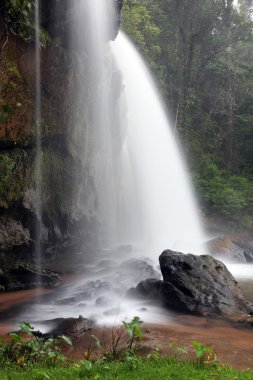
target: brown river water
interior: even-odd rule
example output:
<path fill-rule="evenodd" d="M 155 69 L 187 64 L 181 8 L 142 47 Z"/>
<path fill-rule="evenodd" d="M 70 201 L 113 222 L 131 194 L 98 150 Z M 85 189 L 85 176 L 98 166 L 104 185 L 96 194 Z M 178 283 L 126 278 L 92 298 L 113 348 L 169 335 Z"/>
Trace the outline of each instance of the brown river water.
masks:
<path fill-rule="evenodd" d="M 158 349 L 161 355 L 168 354 L 173 354 L 170 344 L 175 341 L 178 347 L 186 347 L 189 352 L 193 352 L 192 341 L 196 340 L 205 345 L 211 346 L 216 352 L 220 362 L 241 369 L 253 368 L 253 327 L 239 323 L 228 321 L 221 318 L 210 318 L 176 314 L 166 323 L 158 324 L 145 324 L 143 329 L 144 333 L 142 344 L 150 349 Z M 16 319 L 15 318 L 17 308 L 26 307 L 27 302 L 35 302 L 37 297 L 44 295 L 53 291 L 45 289 L 37 289 L 0 294 L 0 335 L 5 335 L 9 332 L 15 330 Z M 105 340 L 107 345 L 110 343 L 112 328 L 108 327 L 102 328 L 96 328 L 76 342 L 68 354 L 72 358 L 79 359 L 83 359 L 83 353 L 88 347 L 92 340 L 89 335 L 94 334 L 100 339 Z M 244 281 L 239 284 L 243 292 L 247 298 L 253 301 L 253 289 L 251 281 Z"/>

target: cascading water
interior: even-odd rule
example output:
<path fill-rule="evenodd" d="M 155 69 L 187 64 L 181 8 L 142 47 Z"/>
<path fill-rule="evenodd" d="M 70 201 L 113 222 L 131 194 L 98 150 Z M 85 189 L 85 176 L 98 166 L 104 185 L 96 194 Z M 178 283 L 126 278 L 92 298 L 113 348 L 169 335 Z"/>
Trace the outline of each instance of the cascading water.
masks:
<path fill-rule="evenodd" d="M 96 234 L 99 238 L 100 257 L 96 256 L 85 264 L 85 274 L 76 282 L 62 286 L 53 296 L 53 300 L 48 296 L 40 305 L 40 312 L 45 319 L 56 316 L 66 317 L 81 314 L 89 318 L 98 318 L 100 323 L 115 322 L 116 316 L 120 320 L 136 315 L 150 321 L 161 320 L 162 310 L 157 311 L 153 305 L 141 309 L 141 302 L 127 299 L 125 295 L 128 289 L 146 278 L 160 278 L 160 273 L 151 267 L 158 264 L 158 257 L 162 250 L 169 248 L 184 251 L 197 250 L 195 244 L 201 244 L 204 240 L 192 192 L 180 154 L 169 125 L 164 106 L 154 82 L 138 52 L 121 32 L 113 43 L 108 42 L 113 33 L 113 25 L 112 18 L 114 1 L 87 0 L 75 2 L 71 10 L 71 18 L 75 20 L 70 40 L 73 57 L 73 68 L 78 79 L 74 96 L 71 100 L 73 112 L 70 125 L 72 136 L 71 144 L 75 145 L 75 150 L 80 149 L 80 160 L 84 163 L 89 163 L 89 174 L 84 184 L 91 178 L 95 189 L 89 196 L 80 194 L 77 200 L 77 210 L 95 218 L 98 222 Z M 29 314 L 35 315 L 34 320 L 39 318 L 30 309 Z M 145 261 L 139 260 L 145 255 Z M 76 51 L 79 58 L 75 59 Z"/>
<path fill-rule="evenodd" d="M 113 34 L 114 25 L 113 20 L 115 13 L 114 0 L 103 1 L 97 0 L 89 0 L 87 1 L 77 1 L 72 8 L 72 14 L 76 22 L 71 32 L 71 49 L 82 57 L 86 67 L 84 71 L 81 65 L 75 64 L 77 74 L 81 79 L 85 70 L 86 75 L 83 81 L 79 81 L 75 93 L 75 101 L 74 114 L 70 123 L 76 124 L 76 108 L 81 109 L 83 122 L 82 129 L 85 129 L 80 156 L 83 163 L 89 161 L 88 171 L 95 190 L 87 200 L 86 194 L 78 200 L 78 209 L 82 213 L 94 216 L 99 226 L 97 234 L 103 234 L 103 247 L 109 245 L 113 239 L 115 228 L 116 216 L 114 215 L 116 208 L 115 198 L 112 196 L 113 190 L 116 186 L 114 172 L 115 167 L 113 157 L 114 152 L 113 131 L 113 107 L 111 79 L 111 54 L 108 42 Z M 80 142 L 80 131 L 73 137 L 73 143 L 77 146 Z"/>
<path fill-rule="evenodd" d="M 42 212 L 41 206 L 42 184 L 41 156 L 41 67 L 40 44 L 40 0 L 36 0 L 35 3 L 35 71 L 36 75 L 35 82 L 35 90 L 36 94 L 35 99 L 35 118 L 36 132 L 36 152 L 35 167 L 36 189 L 36 212 L 37 218 L 35 242 L 35 257 L 36 265 L 40 271 L 41 267 L 41 234 Z"/>
<path fill-rule="evenodd" d="M 123 182 L 118 197 L 122 202 L 116 207 L 124 207 L 122 218 L 124 222 L 120 227 L 119 236 L 124 236 L 124 242 L 131 243 L 134 239 L 157 258 L 158 254 L 166 248 L 175 249 L 185 252 L 202 250 L 198 244 L 205 242 L 204 235 L 201 228 L 192 191 L 181 156 L 170 127 L 164 106 L 154 82 L 142 58 L 126 36 L 120 33 L 112 45 L 112 49 L 116 64 L 122 75 L 123 88 L 120 100 L 125 108 L 127 121 L 124 143 L 121 152 L 122 169 L 121 174 Z M 131 231 L 136 235 L 132 236 Z"/>
<path fill-rule="evenodd" d="M 79 208 L 85 210 L 91 208 L 100 228 L 96 234 L 100 235 L 99 244 L 101 249 L 113 249 L 125 245 L 132 246 L 136 256 L 144 255 L 153 256 L 156 261 L 159 253 L 166 248 L 197 252 L 203 252 L 204 235 L 199 222 L 192 190 L 177 146 L 170 127 L 164 106 L 154 82 L 138 52 L 121 32 L 109 50 L 108 42 L 113 33 L 112 29 L 114 12 L 113 7 L 114 1 L 91 0 L 78 2 L 74 9 L 75 19 L 79 21 L 72 32 L 72 46 L 79 51 L 86 51 L 89 68 L 88 77 L 92 80 L 89 84 L 89 103 L 85 108 L 85 117 L 89 123 L 88 133 L 93 151 L 90 158 L 89 173 L 94 182 L 96 197 L 96 205 L 88 206 L 87 199 L 79 202 Z M 76 99 L 85 99 L 84 91 L 88 83 L 82 83 L 76 93 Z M 114 89 L 117 86 L 122 88 L 115 97 Z M 84 148 L 83 155 L 88 155 Z"/>

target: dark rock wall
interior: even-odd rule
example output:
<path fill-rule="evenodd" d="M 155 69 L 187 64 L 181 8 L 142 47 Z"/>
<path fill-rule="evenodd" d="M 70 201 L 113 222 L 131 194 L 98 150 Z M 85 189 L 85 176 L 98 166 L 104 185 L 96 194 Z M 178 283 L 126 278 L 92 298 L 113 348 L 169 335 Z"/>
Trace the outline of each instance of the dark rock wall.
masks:
<path fill-rule="evenodd" d="M 74 201 L 80 192 L 89 195 L 92 191 L 92 180 L 88 187 L 83 179 L 87 175 L 86 162 L 79 158 L 79 150 L 84 148 L 81 141 L 85 141 L 88 121 L 78 115 L 78 107 L 82 107 L 83 103 L 73 105 L 69 100 L 73 98 L 74 91 L 80 82 L 85 83 L 85 63 L 84 55 L 74 58 L 69 49 L 67 36 L 71 23 L 71 2 L 67 0 L 42 0 L 42 23 L 51 36 L 50 41 L 41 51 L 42 101 L 42 152 L 41 157 L 43 178 L 42 187 L 43 231 L 43 249 L 49 256 L 55 252 L 54 247 L 73 247 L 72 242 L 78 239 L 90 246 L 89 240 L 94 231 L 94 221 L 77 212 Z M 0 50 L 0 212 L 0 268 L 18 261 L 31 261 L 33 256 L 36 220 L 35 205 L 35 182 L 36 134 L 34 115 L 35 111 L 35 46 L 33 41 L 27 42 L 18 36 L 10 33 L 5 49 Z M 111 38 L 115 37 L 118 31 L 122 1 L 117 1 L 119 12 L 115 18 L 114 32 Z M 81 78 L 75 73 L 75 65 L 80 64 L 80 57 L 83 65 L 83 77 Z M 4 22 L 0 23 L 0 38 L 6 33 Z M 89 82 L 87 81 L 87 95 L 89 92 Z"/>

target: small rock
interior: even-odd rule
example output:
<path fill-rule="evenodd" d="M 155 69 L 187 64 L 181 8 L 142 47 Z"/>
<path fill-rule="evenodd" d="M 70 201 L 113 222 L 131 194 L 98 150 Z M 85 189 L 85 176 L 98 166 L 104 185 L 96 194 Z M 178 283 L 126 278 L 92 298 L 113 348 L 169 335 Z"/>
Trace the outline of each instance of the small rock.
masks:
<path fill-rule="evenodd" d="M 80 315 L 79 318 L 57 318 L 52 320 L 46 321 L 46 325 L 51 327 L 48 333 L 44 334 L 43 333 L 43 337 L 48 338 L 55 338 L 59 336 L 64 335 L 69 337 L 72 339 L 80 338 L 82 336 L 89 330 L 92 328 L 92 322 L 86 318 Z"/>

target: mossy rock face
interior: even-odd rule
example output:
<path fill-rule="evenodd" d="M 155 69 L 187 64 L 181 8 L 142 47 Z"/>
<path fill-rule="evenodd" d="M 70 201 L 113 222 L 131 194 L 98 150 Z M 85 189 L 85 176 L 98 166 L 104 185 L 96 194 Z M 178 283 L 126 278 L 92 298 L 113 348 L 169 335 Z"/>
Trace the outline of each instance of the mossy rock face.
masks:
<path fill-rule="evenodd" d="M 41 162 L 42 170 L 42 208 L 47 220 L 51 223 L 58 226 L 62 233 L 67 233 L 68 221 L 72 219 L 75 213 L 76 203 L 76 195 L 80 186 L 82 168 L 80 164 L 66 151 L 64 149 L 56 151 L 51 147 L 47 147 L 42 152 Z M 64 225 L 64 220 L 66 220 L 66 225 Z"/>
<path fill-rule="evenodd" d="M 47 270 L 41 271 L 31 267 L 19 264 L 0 273 L 0 283 L 3 289 L 8 291 L 32 289 L 37 287 L 41 287 L 50 288 L 59 285 L 61 281 L 61 279 L 57 274 Z"/>
<path fill-rule="evenodd" d="M 36 124 L 35 116 L 36 84 L 36 65 L 34 64 L 36 52 L 34 42 L 28 43 L 23 41 L 21 37 L 10 34 L 6 49 L 1 53 L 0 66 L 0 140 L 8 140 L 17 141 L 24 140 L 31 137 L 35 137 L 36 132 L 35 128 Z M 70 63 L 70 54 L 52 39 L 48 44 L 48 46 L 41 49 L 41 86 L 42 99 L 41 97 L 42 117 L 41 123 L 42 129 L 42 136 L 50 136 L 61 133 L 66 133 L 69 125 L 69 109 L 68 104 L 69 96 L 73 91 L 75 84 L 75 78 Z M 4 35 L 5 29 L 3 24 L 0 20 L 0 35 Z"/>
<path fill-rule="evenodd" d="M 4 251 L 12 250 L 14 246 L 19 246 L 28 245 L 30 240 L 30 234 L 28 229 L 23 226 L 21 222 L 14 219 L 10 217 L 1 217 L 0 220 L 0 250 L 6 250 Z"/>
<path fill-rule="evenodd" d="M 42 23 L 51 33 L 46 45 L 41 48 L 41 152 L 36 154 L 36 124 L 35 115 L 36 81 L 35 49 L 34 36 L 29 43 L 24 41 L 24 36 L 10 34 L 6 49 L 1 53 L 0 68 L 0 211 L 3 218 L 0 222 L 0 263 L 12 265 L 15 261 L 28 262 L 33 259 L 38 217 L 36 210 L 36 165 L 40 162 L 41 167 L 42 251 L 52 257 L 56 251 L 59 256 L 63 251 L 66 256 L 73 251 L 80 253 L 85 245 L 94 248 L 97 238 L 96 234 L 98 230 L 94 215 L 97 204 L 95 185 L 89 169 L 96 139 L 96 132 L 91 123 L 88 109 L 94 92 L 94 80 L 85 50 L 78 52 L 70 52 L 69 46 L 65 45 L 58 35 L 53 33 L 51 28 L 56 19 L 48 20 L 42 10 Z M 114 73 L 112 92 L 115 99 L 119 96 L 121 81 Z M 114 38 L 118 29 L 119 15 L 122 4 L 121 0 L 115 0 L 118 5 L 117 15 L 111 38 Z M 58 1 L 43 1 L 43 6 L 50 13 Z M 116 128 L 119 124 L 115 119 L 113 134 L 118 138 L 120 147 L 120 133 Z M 4 23 L 0 20 L 0 35 L 5 33 Z M 71 7 L 71 2 L 63 0 L 63 7 Z M 15 240 L 12 233 L 16 229 L 19 239 Z M 68 28 L 68 19 L 66 24 L 62 24 L 64 29 Z M 63 21 L 66 19 L 57 17 Z M 81 95 L 76 97 L 77 92 Z"/>
<path fill-rule="evenodd" d="M 0 179 L 0 208 L 7 209 L 11 203 L 20 201 L 23 197 L 26 186 L 28 180 L 27 175 L 30 162 L 33 160 L 33 153 L 20 149 L 5 151 L 0 152 L 0 170 L 1 174 Z"/>

